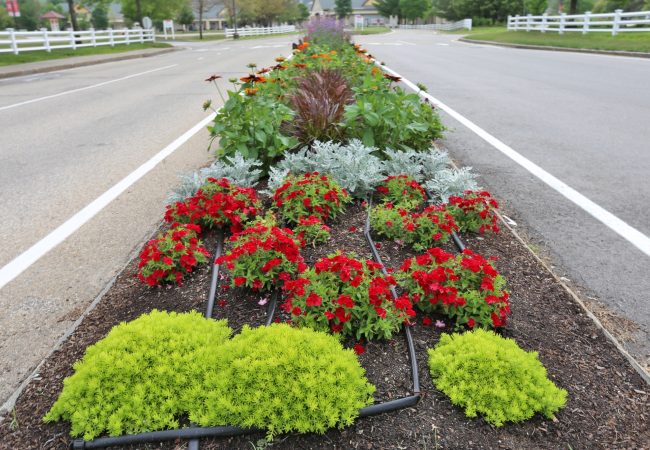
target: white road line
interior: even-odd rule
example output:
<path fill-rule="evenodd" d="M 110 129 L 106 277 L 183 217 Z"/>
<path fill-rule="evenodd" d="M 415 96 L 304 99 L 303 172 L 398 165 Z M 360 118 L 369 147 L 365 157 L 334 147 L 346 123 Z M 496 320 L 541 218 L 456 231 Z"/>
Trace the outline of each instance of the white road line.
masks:
<path fill-rule="evenodd" d="M 8 263 L 0 269 L 0 290 L 43 256 L 66 239 L 125 191 L 150 171 L 198 132 L 206 127 L 214 118 L 217 113 L 212 113 L 183 134 L 147 161 L 69 219 L 31 247 Z"/>
<path fill-rule="evenodd" d="M 379 66 L 393 75 L 401 77 L 402 81 L 422 97 L 426 98 L 442 110 L 461 123 L 491 145 L 562 195 L 629 242 L 645 254 L 650 257 L 650 238 L 589 199 L 522 155 L 439 100 L 427 93 L 420 90 L 416 85 L 393 70 L 385 66 Z"/>
<path fill-rule="evenodd" d="M 178 64 L 174 64 L 138 73 L 115 79 L 84 87 L 70 90 L 47 96 L 37 98 L 13 104 L 0 107 L 0 111 L 7 110 L 13 108 L 46 100 L 95 88 L 132 78 L 167 69 L 178 66 Z"/>
<path fill-rule="evenodd" d="M 435 45 L 442 46 L 449 46 L 449 44 L 447 43 L 438 43 Z"/>

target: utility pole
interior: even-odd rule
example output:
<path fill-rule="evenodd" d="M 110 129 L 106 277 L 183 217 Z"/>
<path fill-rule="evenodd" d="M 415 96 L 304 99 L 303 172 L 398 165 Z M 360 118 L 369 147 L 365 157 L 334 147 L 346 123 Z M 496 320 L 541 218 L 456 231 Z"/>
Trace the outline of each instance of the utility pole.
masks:
<path fill-rule="evenodd" d="M 67 0 L 70 16 L 72 29 L 77 32 L 79 28 L 78 29 L 76 14 L 74 0 Z"/>
<path fill-rule="evenodd" d="M 233 39 L 238 39 L 239 37 L 237 30 L 237 15 L 236 11 L 235 0 L 232 0 L 233 23 L 234 29 Z"/>

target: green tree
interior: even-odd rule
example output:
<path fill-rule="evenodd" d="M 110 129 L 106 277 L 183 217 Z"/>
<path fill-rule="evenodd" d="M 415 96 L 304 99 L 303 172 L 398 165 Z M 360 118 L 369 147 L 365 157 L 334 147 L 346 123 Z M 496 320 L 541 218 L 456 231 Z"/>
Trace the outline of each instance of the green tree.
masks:
<path fill-rule="evenodd" d="M 12 26 L 13 24 L 13 18 L 7 13 L 6 9 L 2 6 L 0 6 L 0 30 L 4 30 L 4 29 Z"/>
<path fill-rule="evenodd" d="M 386 17 L 397 16 L 400 20 L 402 16 L 400 8 L 400 0 L 377 0 L 374 5 L 381 16 Z"/>
<path fill-rule="evenodd" d="M 95 29 L 107 29 L 109 25 L 108 14 L 107 9 L 105 5 L 100 4 L 95 7 L 92 12 L 92 24 Z"/>
<path fill-rule="evenodd" d="M 39 29 L 41 22 L 40 15 L 42 14 L 41 9 L 41 3 L 37 0 L 19 0 L 20 13 L 21 15 L 17 19 L 18 28 L 29 30 L 31 31 Z"/>
<path fill-rule="evenodd" d="M 192 24 L 195 18 L 194 14 L 189 4 L 184 4 L 180 11 L 178 13 L 176 20 L 178 23 L 183 25 L 188 26 Z"/>
<path fill-rule="evenodd" d="M 508 15 L 522 14 L 524 9 L 523 0 L 433 0 L 433 5 L 438 12 L 444 17 L 450 20 L 459 20 L 465 18 L 478 18 L 489 19 L 490 21 L 503 22 L 506 20 Z"/>
<path fill-rule="evenodd" d="M 525 9 L 524 13 L 529 14 L 538 15 L 542 14 L 546 11 L 547 7 L 547 0 L 524 0 L 524 7 Z"/>
<path fill-rule="evenodd" d="M 124 16 L 132 21 L 138 21 L 141 25 L 141 18 L 147 16 L 154 20 L 170 19 L 175 17 L 184 3 L 177 0 L 120 0 Z M 140 11 L 138 11 L 138 3 L 140 6 Z"/>
<path fill-rule="evenodd" d="M 299 2 L 298 7 L 298 16 L 296 17 L 296 21 L 298 22 L 302 22 L 308 19 L 310 15 L 310 12 L 308 8 L 305 4 Z"/>
<path fill-rule="evenodd" d="M 352 5 L 351 0 L 335 0 L 335 4 L 334 9 L 338 18 L 343 19 L 348 16 L 352 13 Z"/>
<path fill-rule="evenodd" d="M 423 17 L 425 13 L 429 8 L 430 4 L 429 0 L 400 0 L 399 4 L 402 16 L 408 20 L 415 21 L 415 20 Z"/>

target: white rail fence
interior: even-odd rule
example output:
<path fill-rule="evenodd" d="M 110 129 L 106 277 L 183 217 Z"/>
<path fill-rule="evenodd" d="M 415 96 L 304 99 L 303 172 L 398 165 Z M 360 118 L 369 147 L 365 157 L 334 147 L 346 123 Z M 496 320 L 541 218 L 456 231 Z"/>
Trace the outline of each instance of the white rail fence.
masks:
<path fill-rule="evenodd" d="M 540 31 L 544 32 L 548 31 L 561 33 L 570 32 L 580 32 L 584 34 L 592 32 L 606 32 L 616 35 L 621 32 L 650 32 L 650 11 L 632 12 L 624 12 L 620 9 L 612 13 L 594 14 L 590 12 L 580 15 L 570 15 L 564 14 L 552 16 L 546 14 L 539 16 L 508 16 L 508 30 Z"/>
<path fill-rule="evenodd" d="M 472 19 L 464 19 L 459 21 L 451 23 L 432 24 L 418 25 L 398 25 L 398 28 L 403 29 L 423 29 L 432 30 L 451 31 L 461 29 L 465 29 L 472 30 Z"/>
<path fill-rule="evenodd" d="M 252 36 L 273 34 L 288 33 L 297 31 L 295 25 L 283 25 L 285 26 L 265 27 L 251 27 L 237 28 L 237 32 L 238 36 Z M 235 28 L 227 28 L 224 30 L 226 38 L 232 38 L 235 33 Z"/>
<path fill-rule="evenodd" d="M 43 50 L 50 52 L 54 49 L 72 49 L 101 46 L 150 42 L 155 42 L 155 31 L 138 28 L 134 29 L 119 29 L 75 31 L 71 30 L 63 31 L 49 31 L 44 28 L 39 31 L 16 31 L 9 28 L 5 31 L 0 31 L 0 53 L 11 53 L 18 54 L 22 52 Z"/>

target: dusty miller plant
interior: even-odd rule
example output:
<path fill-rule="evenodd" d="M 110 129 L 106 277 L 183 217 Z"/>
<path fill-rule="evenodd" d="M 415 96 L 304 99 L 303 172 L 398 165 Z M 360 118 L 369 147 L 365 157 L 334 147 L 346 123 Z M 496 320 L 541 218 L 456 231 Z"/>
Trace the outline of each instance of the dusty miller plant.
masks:
<path fill-rule="evenodd" d="M 411 150 L 402 151 L 398 150 L 386 149 L 385 153 L 388 158 L 384 163 L 386 175 L 391 176 L 400 175 L 404 174 L 413 177 L 416 181 L 421 182 L 432 178 L 440 171 L 449 167 L 450 161 L 448 154 L 435 148 L 431 148 L 428 152 L 418 152 Z"/>
<path fill-rule="evenodd" d="M 476 174 L 471 173 L 471 167 L 464 167 L 460 169 L 444 169 L 438 172 L 429 180 L 424 184 L 424 188 L 428 191 L 431 197 L 430 201 L 437 203 L 447 203 L 450 196 L 460 196 L 467 190 L 477 190 L 478 186 L 475 180 Z"/>
<path fill-rule="evenodd" d="M 240 187 L 254 187 L 258 182 L 263 171 L 258 168 L 262 166 L 262 162 L 255 159 L 246 159 L 239 152 L 231 157 L 225 157 L 221 160 L 215 161 L 212 165 L 197 172 L 180 175 L 179 178 L 181 182 L 168 196 L 166 200 L 167 204 L 171 204 L 179 201 L 181 202 L 194 195 L 209 177 L 216 178 L 226 178 L 234 184 Z"/>

